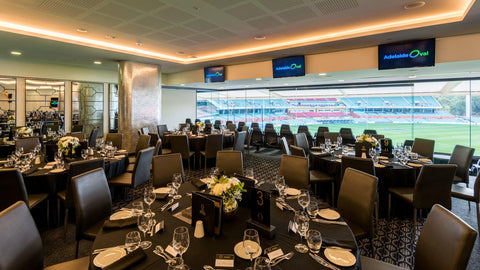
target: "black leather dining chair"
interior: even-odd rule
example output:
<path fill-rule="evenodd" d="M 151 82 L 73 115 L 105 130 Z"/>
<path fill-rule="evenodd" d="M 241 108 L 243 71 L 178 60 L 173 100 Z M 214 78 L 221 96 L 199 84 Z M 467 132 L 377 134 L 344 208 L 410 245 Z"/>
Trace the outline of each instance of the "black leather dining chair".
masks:
<path fill-rule="evenodd" d="M 89 256 L 74 260 L 61 263 L 44 268 L 43 247 L 42 240 L 33 218 L 25 202 L 21 201 L 17 201 L 9 207 L 0 212 L 0 247 L 0 270 L 61 270 L 65 269 L 72 270 L 83 270 L 88 269 L 90 260 Z"/>
<path fill-rule="evenodd" d="M 98 232 L 102 229 L 105 219 L 111 215 L 112 211 L 112 201 L 106 176 L 103 168 L 100 168 L 78 175 L 72 178 L 72 184 L 73 198 L 76 216 L 76 231 L 75 235 L 76 243 L 76 247 L 75 256 L 78 257 L 78 252 L 80 240 L 84 239 L 89 240 L 94 240 Z"/>
<path fill-rule="evenodd" d="M 256 148 L 257 153 L 262 146 L 264 145 L 264 140 L 262 132 L 259 128 L 252 128 L 250 141 L 250 145 L 255 146 Z"/>
<path fill-rule="evenodd" d="M 297 133 L 304 133 L 306 135 L 309 147 L 311 148 L 313 145 L 313 139 L 308 127 L 309 126 L 303 125 L 299 125 Z"/>
<path fill-rule="evenodd" d="M 476 209 L 477 221 L 478 231 L 480 232 L 480 179 L 480 174 L 478 174 L 475 180 L 474 187 L 473 189 L 459 185 L 452 185 L 451 195 L 452 197 L 468 201 L 469 205 L 469 211 L 470 209 L 470 202 L 474 202 L 476 205 Z"/>
<path fill-rule="evenodd" d="M 417 153 L 422 156 L 426 157 L 432 160 L 433 162 L 434 147 L 435 141 L 433 140 L 419 138 L 415 138 L 412 148 L 412 152 Z"/>
<path fill-rule="evenodd" d="M 139 152 L 144 149 L 148 148 L 150 144 L 150 135 L 146 135 L 142 134 L 143 135 L 139 135 L 136 146 L 134 156 L 129 157 L 129 166 L 127 167 L 127 171 L 130 172 L 134 171 L 133 170 L 134 164 L 136 162 L 136 158 Z"/>
<path fill-rule="evenodd" d="M 171 151 L 173 153 L 180 153 L 182 157 L 182 160 L 187 160 L 188 162 L 188 166 L 189 170 L 191 169 L 190 160 L 195 153 L 196 152 L 190 152 L 189 143 L 189 141 L 187 135 L 172 135 L 171 137 L 170 135 Z M 195 157 L 194 159 L 194 168 L 195 166 Z"/>
<path fill-rule="evenodd" d="M 183 181 L 185 179 L 182 158 L 180 153 L 172 153 L 170 154 L 160 155 L 153 157 L 153 179 L 152 177 L 154 187 L 163 187 L 172 182 L 174 173 L 181 173 Z"/>
<path fill-rule="evenodd" d="M 280 135 L 281 137 L 285 137 L 287 141 L 288 145 L 294 145 L 294 136 L 292 132 L 291 133 L 290 125 L 284 124 L 282 124 L 281 127 L 280 131 Z"/>
<path fill-rule="evenodd" d="M 237 174 L 243 176 L 243 159 L 242 152 L 240 151 L 228 151 L 224 150 L 226 151 L 219 151 L 217 152 L 216 163 L 216 167 L 218 167 L 219 171 L 224 174 L 230 176 L 234 176 L 232 175 Z"/>
<path fill-rule="evenodd" d="M 369 135 L 373 135 L 377 134 L 377 131 L 373 129 L 365 129 L 363 132 L 363 134 Z"/>
<path fill-rule="evenodd" d="M 339 132 L 342 138 L 342 144 L 354 144 L 356 141 L 356 139 L 352 132 L 351 128 L 340 128 L 340 130 Z"/>
<path fill-rule="evenodd" d="M 319 126 L 315 135 L 315 142 L 316 146 L 320 146 L 318 145 L 325 143 L 325 138 L 324 134 L 325 132 L 329 132 L 329 128 L 327 127 Z"/>
<path fill-rule="evenodd" d="M 285 182 L 287 186 L 299 189 L 308 188 L 309 186 L 309 177 L 308 158 L 304 157 L 289 155 L 282 155 L 281 160 L 280 166 L 278 174 L 284 176 Z"/>
<path fill-rule="evenodd" d="M 332 144 L 336 144 L 337 140 L 337 139 L 340 135 L 340 133 L 336 132 L 324 132 L 324 139 L 327 140 L 325 139 L 330 139 L 330 140 Z M 342 142 L 343 144 L 343 140 L 342 138 Z"/>
<path fill-rule="evenodd" d="M 476 237 L 478 233 L 466 223 L 454 214 L 440 205 L 435 204 L 432 208 L 420 233 L 416 247 L 414 258 L 414 269 L 457 270 L 466 270 L 475 242 Z M 398 270 L 403 268 L 370 258 L 361 256 L 361 261 L 362 269 L 369 270 Z"/>
<path fill-rule="evenodd" d="M 204 170 L 206 170 L 207 164 L 207 159 L 210 159 L 215 158 L 216 160 L 217 152 L 218 151 L 223 150 L 223 134 L 212 134 L 206 136 L 205 149 L 205 151 L 200 151 L 200 157 L 204 157 Z"/>
<path fill-rule="evenodd" d="M 40 145 L 40 141 L 38 137 L 32 137 L 30 138 L 18 138 L 15 142 L 15 147 L 17 150 L 21 147 L 23 148 L 23 152 L 26 153 L 32 152 L 34 150 L 35 146 Z"/>
<path fill-rule="evenodd" d="M 469 187 L 469 170 L 471 161 L 474 154 L 475 149 L 466 146 L 456 145 L 449 160 L 449 164 L 453 164 L 457 165 L 457 169 L 454 178 L 454 183 L 465 183 L 467 188 Z"/>
<path fill-rule="evenodd" d="M 245 122 L 241 121 L 239 123 L 238 121 L 238 126 L 237 131 L 243 131 L 243 126 L 245 126 Z"/>
<path fill-rule="evenodd" d="M 280 147 L 279 146 L 279 140 L 278 135 L 275 129 L 274 128 L 273 124 L 269 123 L 267 123 L 265 127 L 265 145 L 269 147 L 276 148 Z"/>
<path fill-rule="evenodd" d="M 77 161 L 69 163 L 69 167 L 67 179 L 66 184 L 66 189 L 61 191 L 57 192 L 57 200 L 58 198 L 57 206 L 57 210 L 58 220 L 60 220 L 60 208 L 62 201 L 64 206 L 64 235 L 66 235 L 68 224 L 69 210 L 74 208 L 73 198 L 72 183 L 71 185 L 72 178 L 83 173 L 99 168 L 105 169 L 105 159 L 93 159 L 91 160 L 87 160 Z"/>
<path fill-rule="evenodd" d="M 122 149 L 123 145 L 123 134 L 121 133 L 108 133 L 106 136 L 106 141 L 108 142 L 112 142 L 112 144 L 113 146 L 119 148 L 117 149 Z"/>
<path fill-rule="evenodd" d="M 289 146 L 287 141 L 285 137 L 281 137 L 280 141 L 281 151 L 282 149 L 282 154 L 287 155 L 292 155 L 290 148 L 290 146 Z"/>
<path fill-rule="evenodd" d="M 0 169 L 0 210 L 6 209 L 13 204 L 18 201 L 24 201 L 30 210 L 39 206 L 42 202 L 46 202 L 46 218 L 48 223 L 50 219 L 50 204 L 48 198 L 48 194 L 44 193 L 33 194 L 29 194 L 28 195 L 23 176 L 19 169 L 13 168 L 7 168 L 3 169 Z"/>
<path fill-rule="evenodd" d="M 88 144 L 89 147 L 95 147 L 96 145 L 96 141 L 99 129 L 97 128 L 93 128 L 91 132 L 89 137 Z"/>
<path fill-rule="evenodd" d="M 309 143 L 307 137 L 305 133 L 296 133 L 294 137 L 295 146 L 302 148 L 305 152 L 306 156 L 310 154 L 309 147 Z"/>

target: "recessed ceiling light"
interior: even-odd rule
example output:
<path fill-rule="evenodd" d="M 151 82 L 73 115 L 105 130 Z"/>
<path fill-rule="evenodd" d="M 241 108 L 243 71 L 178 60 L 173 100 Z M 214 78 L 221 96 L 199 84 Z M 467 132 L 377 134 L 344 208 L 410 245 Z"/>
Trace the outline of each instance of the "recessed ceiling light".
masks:
<path fill-rule="evenodd" d="M 84 28 L 77 28 L 76 31 L 82 33 L 87 33 L 88 31 Z"/>
<path fill-rule="evenodd" d="M 318 73 L 319 76 L 326 76 L 328 74 L 326 73 Z"/>
<path fill-rule="evenodd" d="M 418 77 L 415 75 L 412 75 L 408 76 L 408 78 L 412 79 Z"/>
<path fill-rule="evenodd" d="M 106 35 L 105 38 L 110 39 L 116 39 L 116 36 L 110 35 Z"/>
<path fill-rule="evenodd" d="M 100 61 L 94 61 L 93 63 L 97 65 L 101 65 L 103 63 Z"/>
<path fill-rule="evenodd" d="M 263 79 L 261 78 L 256 78 L 257 81 L 261 81 Z"/>
<path fill-rule="evenodd" d="M 414 1 L 416 2 L 412 2 L 404 5 L 404 9 L 408 10 L 410 9 L 414 9 L 423 7 L 426 3 L 425 1 Z"/>
<path fill-rule="evenodd" d="M 257 41 L 261 40 L 265 40 L 266 38 L 266 36 L 264 35 L 256 35 L 255 37 L 254 35 L 254 40 L 259 40 Z"/>
<path fill-rule="evenodd" d="M 344 82 L 346 80 L 341 79 L 339 80 L 337 81 L 339 82 Z"/>
<path fill-rule="evenodd" d="M 11 51 L 10 53 L 13 55 L 19 56 L 23 54 L 19 51 Z"/>
<path fill-rule="evenodd" d="M 136 45 L 139 46 L 143 46 L 143 43 L 141 42 L 136 42 Z"/>

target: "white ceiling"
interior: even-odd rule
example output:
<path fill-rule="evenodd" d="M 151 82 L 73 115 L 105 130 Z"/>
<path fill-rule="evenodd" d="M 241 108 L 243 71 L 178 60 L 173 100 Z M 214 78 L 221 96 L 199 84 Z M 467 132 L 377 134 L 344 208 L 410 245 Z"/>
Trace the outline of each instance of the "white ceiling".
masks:
<path fill-rule="evenodd" d="M 414 16 L 428 16 L 454 7 L 465 0 L 427 0 L 423 9 L 405 10 L 403 6 L 414 1 L 406 0 L 184 0 L 0 0 L 0 20 L 57 32 L 151 51 L 160 52 L 182 58 L 187 58 L 193 55 L 199 57 L 210 54 L 289 40 L 294 40 L 322 33 L 340 31 L 359 25 L 380 24 L 395 20 L 400 20 Z M 343 38 L 336 40 L 310 43 L 280 50 L 273 50 L 234 57 L 228 55 L 222 59 L 212 60 L 186 65 L 173 62 L 57 41 L 7 32 L 0 32 L 0 58 L 14 58 L 8 53 L 12 50 L 22 50 L 21 61 L 49 62 L 91 67 L 93 60 L 101 60 L 105 69 L 116 69 L 118 60 L 130 60 L 162 65 L 162 72 L 169 73 L 195 69 L 205 66 L 219 64 L 226 65 L 265 60 L 295 54 L 313 54 L 364 47 L 402 40 L 450 36 L 480 32 L 480 4 L 476 1 L 462 21 L 423 27 L 415 26 L 411 29 Z M 318 78 L 310 74 L 301 83 L 314 83 Z M 267 39 L 262 41 L 252 40 L 255 35 L 266 35 Z M 87 33 L 77 33 L 76 28 L 85 28 Z M 453 73 L 449 67 L 441 72 Z M 371 73 L 362 77 L 378 77 Z M 136 42 L 141 42 L 143 46 L 137 47 Z M 108 34 L 116 39 L 106 38 Z"/>

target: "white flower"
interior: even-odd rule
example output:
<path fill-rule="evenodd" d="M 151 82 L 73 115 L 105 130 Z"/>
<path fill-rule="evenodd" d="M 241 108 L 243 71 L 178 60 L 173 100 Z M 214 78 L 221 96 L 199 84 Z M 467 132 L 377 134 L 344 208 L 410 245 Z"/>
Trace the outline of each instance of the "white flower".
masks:
<path fill-rule="evenodd" d="M 221 196 L 222 195 L 224 190 L 225 190 L 224 185 L 224 184 L 217 183 L 213 188 L 212 190 L 212 194 L 217 196 Z"/>

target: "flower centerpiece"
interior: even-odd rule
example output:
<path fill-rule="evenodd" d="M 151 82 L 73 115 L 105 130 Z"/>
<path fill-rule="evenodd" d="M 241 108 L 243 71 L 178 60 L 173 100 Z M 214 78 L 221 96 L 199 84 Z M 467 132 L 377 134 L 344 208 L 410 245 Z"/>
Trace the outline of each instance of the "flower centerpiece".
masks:
<path fill-rule="evenodd" d="M 235 177 L 229 178 L 225 176 L 221 176 L 215 178 L 213 183 L 209 186 L 211 187 L 210 194 L 217 196 L 223 197 L 223 205 L 224 213 L 230 213 L 235 211 L 238 207 L 238 203 L 242 198 L 242 192 L 247 192 L 244 188 L 244 183 L 240 181 Z"/>
<path fill-rule="evenodd" d="M 33 134 L 33 130 L 29 127 L 21 127 L 17 129 L 17 132 L 18 136 L 22 138 L 27 137 L 31 137 Z"/>
<path fill-rule="evenodd" d="M 205 124 L 203 122 L 199 121 L 198 120 L 195 124 L 197 127 L 199 131 L 203 131 Z"/>
<path fill-rule="evenodd" d="M 81 145 L 80 144 L 78 137 L 66 136 L 60 139 L 57 144 L 58 146 L 59 151 L 61 151 L 62 152 L 64 156 L 73 156 L 75 153 L 75 148 L 76 148 Z"/>
<path fill-rule="evenodd" d="M 370 148 L 375 147 L 378 143 L 377 139 L 367 134 L 362 134 L 361 136 L 357 137 L 357 141 L 355 144 L 355 156 L 358 157 L 366 157 L 370 158 L 369 151 Z"/>

